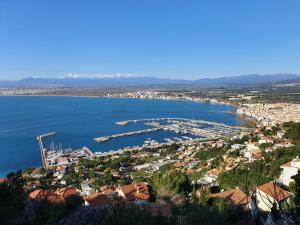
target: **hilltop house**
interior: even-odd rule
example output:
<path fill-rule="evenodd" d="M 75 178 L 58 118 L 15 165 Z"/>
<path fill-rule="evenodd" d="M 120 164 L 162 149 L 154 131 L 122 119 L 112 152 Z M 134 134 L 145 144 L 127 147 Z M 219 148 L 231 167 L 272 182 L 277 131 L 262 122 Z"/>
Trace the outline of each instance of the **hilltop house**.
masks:
<path fill-rule="evenodd" d="M 211 197 L 216 198 L 223 199 L 226 201 L 230 202 L 233 206 L 237 206 L 246 207 L 250 204 L 250 197 L 242 191 L 241 190 L 236 188 L 237 189 L 232 189 L 214 194 L 211 195 Z"/>
<path fill-rule="evenodd" d="M 34 191 L 29 194 L 29 199 L 33 201 L 46 200 L 54 204 L 60 204 L 64 203 L 67 198 L 71 196 L 76 195 L 78 191 L 74 188 L 70 188 L 72 187 L 68 188 L 65 188 L 57 189 L 55 192 L 51 190 L 45 190 L 39 189 Z"/>
<path fill-rule="evenodd" d="M 93 193 L 93 194 L 83 197 L 85 204 L 85 206 L 88 206 L 98 208 L 104 208 L 108 206 L 109 204 L 109 196 L 106 195 L 102 193 Z"/>
<path fill-rule="evenodd" d="M 279 176 L 278 182 L 279 182 L 287 186 L 289 185 L 292 180 L 293 182 L 292 176 L 296 175 L 297 174 L 299 169 L 300 169 L 300 159 L 297 157 L 291 161 L 284 164 L 279 167 L 283 169 L 283 171 L 281 173 L 280 178 Z"/>
<path fill-rule="evenodd" d="M 127 201 L 134 202 L 138 204 L 140 204 L 146 202 L 150 199 L 150 195 L 148 187 L 146 183 L 145 182 L 141 182 L 141 183 L 125 185 L 126 186 L 120 186 L 115 190 L 117 191 L 119 196 L 124 198 Z"/>
<path fill-rule="evenodd" d="M 256 188 L 256 203 L 258 208 L 263 211 L 270 212 L 274 204 L 278 207 L 282 202 L 283 202 L 289 199 L 292 195 L 293 194 L 283 189 L 276 184 L 272 182 L 271 182 L 264 184 Z"/>

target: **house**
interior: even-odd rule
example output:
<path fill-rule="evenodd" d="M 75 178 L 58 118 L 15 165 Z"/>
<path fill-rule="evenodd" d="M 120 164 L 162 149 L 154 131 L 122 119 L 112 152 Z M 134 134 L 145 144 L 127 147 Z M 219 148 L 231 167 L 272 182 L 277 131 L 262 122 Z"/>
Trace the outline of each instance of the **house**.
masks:
<path fill-rule="evenodd" d="M 125 185 L 126 186 L 120 186 L 116 189 L 118 193 L 119 196 L 123 198 L 127 201 L 134 202 L 138 204 L 146 202 L 150 199 L 150 195 L 149 191 L 148 186 L 145 182 L 141 182 L 141 183 Z"/>
<path fill-rule="evenodd" d="M 257 150 L 259 150 L 259 146 L 255 143 L 250 143 L 246 144 L 246 150 L 247 152 Z"/>
<path fill-rule="evenodd" d="M 58 165 L 65 165 L 69 164 L 69 161 L 67 157 L 59 157 L 58 160 Z"/>
<path fill-rule="evenodd" d="M 55 191 L 55 195 L 56 194 L 64 198 L 65 199 L 70 198 L 68 197 L 76 195 L 79 191 L 76 189 L 72 187 L 67 187 L 63 188 L 60 188 Z"/>
<path fill-rule="evenodd" d="M 266 136 L 262 136 L 259 141 L 258 143 L 261 144 L 273 144 L 274 142 L 274 138 Z"/>
<path fill-rule="evenodd" d="M 90 186 L 89 182 L 87 181 L 85 181 L 81 183 L 81 191 L 82 195 L 89 195 L 91 194 L 93 190 Z"/>
<path fill-rule="evenodd" d="M 225 199 L 223 200 L 228 201 L 234 206 L 242 206 L 244 207 L 249 205 L 251 201 L 249 200 L 251 200 L 249 196 L 239 189 L 231 189 L 229 190 L 214 194 L 213 194 L 210 196 L 214 198 Z"/>
<path fill-rule="evenodd" d="M 297 157 L 293 159 L 293 160 L 282 165 L 279 167 L 283 169 L 279 178 L 278 181 L 279 182 L 284 185 L 288 186 L 289 185 L 292 180 L 293 182 L 292 176 L 298 174 L 298 170 L 300 169 L 300 159 Z"/>
<path fill-rule="evenodd" d="M 54 175 L 59 179 L 63 179 L 62 178 L 66 173 L 67 169 L 67 165 L 61 165 L 56 167 Z"/>
<path fill-rule="evenodd" d="M 104 208 L 108 206 L 109 204 L 109 197 L 102 193 L 94 193 L 83 198 L 85 202 L 85 206 L 88 206 L 96 208 Z"/>
<path fill-rule="evenodd" d="M 41 169 L 37 168 L 36 168 L 32 170 L 31 175 L 32 178 L 37 179 L 41 178 L 43 176 L 41 172 Z"/>
<path fill-rule="evenodd" d="M 246 145 L 240 144 L 235 144 L 231 145 L 231 151 L 234 151 L 243 149 L 245 146 Z"/>
<path fill-rule="evenodd" d="M 77 190 L 74 188 L 61 188 L 63 189 L 58 189 L 54 192 L 53 190 L 47 190 L 39 189 L 34 191 L 29 194 L 29 199 L 33 201 L 46 200 L 54 204 L 61 204 L 65 203 L 65 200 L 69 197 L 77 194 Z"/>
<path fill-rule="evenodd" d="M 278 207 L 282 202 L 283 202 L 289 199 L 292 195 L 293 194 L 283 189 L 273 182 L 269 182 L 257 187 L 256 190 L 256 203 L 258 208 L 263 211 L 270 212 L 274 204 Z"/>
<path fill-rule="evenodd" d="M 262 157 L 262 153 L 261 150 L 257 149 L 258 150 L 253 150 L 245 152 L 244 157 L 246 157 L 250 163 L 251 162 L 252 162 L 261 158 Z"/>
<path fill-rule="evenodd" d="M 39 189 L 34 191 L 29 194 L 29 199 L 33 201 L 47 200 L 49 202 L 53 204 L 60 204 L 64 203 L 64 198 L 56 194 L 51 190 L 45 190 Z"/>
<path fill-rule="evenodd" d="M 109 196 L 113 195 L 117 193 L 116 188 L 112 186 L 104 185 L 106 186 L 102 186 L 99 188 L 100 190 L 99 192 L 105 195 Z"/>
<path fill-rule="evenodd" d="M 217 178 L 219 177 L 212 175 L 208 175 L 206 172 L 205 176 L 204 176 L 198 180 L 197 179 L 197 184 L 203 185 L 204 186 L 208 185 L 212 185 L 212 186 L 217 184 Z"/>
<path fill-rule="evenodd" d="M 26 189 L 29 190 L 35 189 L 41 185 L 40 181 L 38 180 L 33 180 L 28 182 L 27 182 L 25 186 Z"/>
<path fill-rule="evenodd" d="M 281 130 L 277 132 L 276 137 L 280 139 L 283 138 L 283 137 L 285 133 L 285 131 L 283 130 Z"/>

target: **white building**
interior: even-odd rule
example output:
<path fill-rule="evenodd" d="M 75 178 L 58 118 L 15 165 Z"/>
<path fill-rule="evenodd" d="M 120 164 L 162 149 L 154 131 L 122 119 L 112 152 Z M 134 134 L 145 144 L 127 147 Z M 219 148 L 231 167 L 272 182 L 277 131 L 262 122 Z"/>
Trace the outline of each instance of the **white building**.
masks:
<path fill-rule="evenodd" d="M 217 179 L 218 177 L 213 175 L 209 175 L 206 173 L 203 177 L 198 180 L 197 179 L 197 184 L 204 185 L 204 186 L 207 185 L 216 185 L 217 183 Z"/>
<path fill-rule="evenodd" d="M 274 183 L 273 182 L 269 182 L 269 183 L 264 184 L 256 188 L 256 202 L 258 209 L 259 209 L 266 212 L 270 212 L 273 206 L 275 205 L 278 207 L 282 202 L 286 201 L 293 194 L 283 189 Z"/>
<path fill-rule="evenodd" d="M 298 174 L 298 170 L 300 169 L 300 159 L 297 157 L 291 161 L 284 164 L 279 167 L 283 169 L 283 171 L 281 173 L 280 178 L 279 176 L 278 182 L 282 183 L 283 184 L 288 186 L 289 185 L 292 180 L 293 182 L 292 176 Z"/>

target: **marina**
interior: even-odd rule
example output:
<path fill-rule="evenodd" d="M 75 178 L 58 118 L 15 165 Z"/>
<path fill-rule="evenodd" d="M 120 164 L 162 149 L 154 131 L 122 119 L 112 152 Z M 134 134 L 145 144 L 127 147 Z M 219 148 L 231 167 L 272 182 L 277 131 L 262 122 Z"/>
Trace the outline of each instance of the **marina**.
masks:
<path fill-rule="evenodd" d="M 192 140 L 195 138 L 210 138 L 222 136 L 227 136 L 246 129 L 242 127 L 233 126 L 229 126 L 221 123 L 212 122 L 208 121 L 191 119 L 179 118 L 152 118 L 150 119 L 144 119 L 134 120 L 120 121 L 115 123 L 119 125 L 124 125 L 128 126 L 133 123 L 144 123 L 145 126 L 149 126 L 153 128 L 147 129 L 134 131 L 95 138 L 94 140 L 98 142 L 105 142 L 112 139 L 117 138 L 130 136 L 135 135 L 163 130 L 183 135 L 181 138 L 177 137 L 163 139 L 167 142 L 180 142 L 184 140 Z M 194 138 L 186 136 L 186 135 L 190 135 L 194 136 Z M 164 122 L 164 124 L 161 123 Z"/>
<path fill-rule="evenodd" d="M 52 167 L 60 166 L 77 163 L 80 158 L 83 158 L 92 159 L 95 155 L 91 150 L 86 147 L 82 147 L 81 149 L 73 150 L 72 148 L 64 149 L 63 150 L 61 146 L 58 148 L 55 147 L 53 141 L 50 150 L 48 150 L 44 147 L 43 140 L 44 139 L 51 136 L 56 135 L 56 132 L 51 132 L 49 133 L 40 135 L 35 138 L 37 139 L 39 146 L 41 155 L 42 163 L 44 169 L 48 169 Z"/>
<path fill-rule="evenodd" d="M 161 129 L 153 132 L 143 133 L 135 135 L 113 138 L 103 142 L 98 142 L 94 140 L 97 137 L 103 137 L 130 132 L 157 128 L 159 124 L 163 126 L 173 124 L 166 122 L 171 118 L 181 118 L 198 121 L 200 120 L 220 123 L 230 126 L 239 126 L 240 122 L 239 117 L 231 113 L 225 113 L 233 110 L 234 107 L 227 105 L 217 105 L 187 101 L 178 101 L 123 99 L 117 99 L 78 97 L 62 97 L 58 96 L 54 97 L 47 96 L 37 97 L 28 96 L 24 97 L 0 97 L 0 103 L 6 106 L 0 113 L 0 122 L 1 126 L 0 135 L 1 158 L 0 167 L 0 175 L 4 176 L 9 172 L 14 170 L 32 167 L 43 166 L 43 163 L 40 149 L 44 148 L 52 152 L 52 142 L 59 147 L 53 149 L 59 152 L 63 149 L 71 149 L 78 150 L 85 146 L 93 152 L 106 152 L 115 151 L 143 146 L 148 138 L 160 143 L 169 143 L 164 139 L 170 139 L 172 143 L 178 142 L 174 137 L 184 140 L 183 135 L 194 139 L 200 137 L 181 133 L 177 133 L 170 130 Z M 39 134 L 46 134 L 55 130 L 55 135 L 46 136 L 41 138 L 43 146 L 42 148 L 36 138 Z M 210 125 L 204 124 L 201 128 L 199 123 L 198 128 L 205 129 Z M 129 121 L 128 123 L 116 124 L 119 121 Z M 179 121 L 172 125 L 176 131 L 176 125 Z M 190 130 L 194 129 L 191 122 Z M 164 121 L 159 118 L 166 118 Z M 149 117 L 149 121 L 144 119 Z"/>

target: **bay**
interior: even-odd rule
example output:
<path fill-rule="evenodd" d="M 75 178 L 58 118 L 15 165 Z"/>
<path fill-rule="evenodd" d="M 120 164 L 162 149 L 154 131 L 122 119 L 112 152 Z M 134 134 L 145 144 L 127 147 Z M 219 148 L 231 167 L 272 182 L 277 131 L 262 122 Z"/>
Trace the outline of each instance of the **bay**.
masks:
<path fill-rule="evenodd" d="M 0 177 L 5 176 L 8 172 L 26 168 L 40 166 L 41 162 L 39 149 L 35 136 L 53 131 L 58 134 L 47 139 L 46 145 L 47 149 L 53 141 L 55 145 L 60 145 L 64 148 L 71 147 L 75 149 L 86 146 L 93 151 L 103 151 L 114 150 L 128 146 L 142 145 L 145 139 L 149 138 L 159 141 L 176 135 L 162 131 L 146 134 L 115 139 L 104 143 L 98 143 L 93 140 L 96 137 L 104 136 L 136 130 L 144 129 L 146 125 L 137 123 L 133 126 L 120 126 L 115 124 L 116 121 L 150 118 L 175 117 L 204 120 L 224 123 L 230 125 L 241 125 L 240 117 L 230 112 L 235 108 L 229 105 L 202 103 L 190 101 L 177 101 L 134 99 L 100 98 L 92 97 L 73 97 L 51 96 L 2 96 L 0 99 Z"/>

